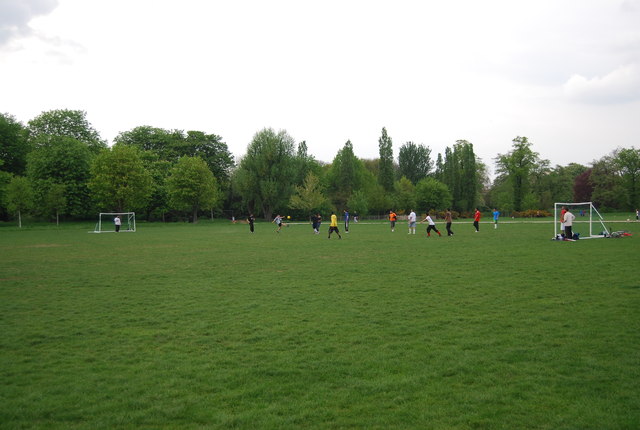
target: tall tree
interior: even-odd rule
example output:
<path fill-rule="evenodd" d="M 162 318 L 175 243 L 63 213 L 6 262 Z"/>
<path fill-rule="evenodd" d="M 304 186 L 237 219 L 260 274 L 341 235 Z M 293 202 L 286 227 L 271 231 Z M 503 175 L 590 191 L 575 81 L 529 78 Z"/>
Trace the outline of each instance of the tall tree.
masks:
<path fill-rule="evenodd" d="M 229 181 L 231 168 L 233 167 L 234 163 L 233 157 L 228 148 L 220 136 L 213 134 L 208 134 L 201 131 L 188 131 L 180 148 L 179 156 L 185 156 L 200 157 L 205 161 L 220 184 L 226 188 Z"/>
<path fill-rule="evenodd" d="M 538 154 L 531 149 L 532 143 L 529 142 L 527 138 L 518 136 L 512 140 L 512 150 L 506 154 L 499 154 L 495 160 L 497 167 L 497 172 L 507 177 L 511 185 L 513 194 L 513 206 L 514 210 L 518 211 L 522 210 L 525 197 L 530 190 L 529 185 L 529 181 L 531 173 L 541 161 Z"/>
<path fill-rule="evenodd" d="M 442 155 L 439 152 L 436 161 L 434 175 L 435 179 L 436 179 L 442 182 L 444 181 L 444 163 Z"/>
<path fill-rule="evenodd" d="M 103 150 L 94 160 L 91 167 L 91 178 L 89 185 L 94 200 L 101 209 L 114 210 L 118 212 L 139 210 L 145 208 L 153 191 L 151 174 L 145 169 L 140 152 L 137 148 L 116 144 L 110 149 Z"/>
<path fill-rule="evenodd" d="M 334 204 L 339 208 L 344 208 L 354 192 L 361 189 L 363 185 L 363 178 L 365 171 L 362 161 L 357 158 L 354 153 L 352 144 L 349 139 L 343 147 L 339 150 L 332 163 L 329 171 L 327 174 L 327 178 L 329 185 L 329 191 Z"/>
<path fill-rule="evenodd" d="M 198 157 L 182 157 L 171 171 L 171 175 L 167 181 L 170 206 L 177 210 L 190 212 L 194 223 L 197 223 L 199 210 L 204 209 L 210 209 L 215 206 L 220 197 L 218 183 L 205 161 Z"/>
<path fill-rule="evenodd" d="M 220 136 L 199 131 L 189 131 L 185 134 L 182 130 L 168 130 L 147 126 L 141 126 L 128 131 L 120 133 L 114 140 L 115 143 L 131 146 L 157 154 L 160 160 L 168 161 L 174 164 L 183 156 L 198 156 L 205 161 L 224 189 L 228 186 L 231 170 L 234 164 L 233 157 Z"/>
<path fill-rule="evenodd" d="M 573 184 L 573 201 L 578 202 L 583 202 L 592 201 L 592 196 L 594 189 L 590 179 L 592 169 L 588 169 L 576 177 Z M 563 199 L 558 199 L 558 201 L 566 201 Z"/>
<path fill-rule="evenodd" d="M 460 169 L 460 186 L 458 190 L 458 206 L 463 209 L 469 211 L 476 206 L 476 196 L 479 188 L 478 173 L 478 163 L 473 148 L 473 144 L 465 140 L 458 140 L 453 150 L 460 154 L 458 158 Z"/>
<path fill-rule="evenodd" d="M 640 149 L 630 148 L 625 148 L 614 151 L 614 160 L 620 172 L 626 193 L 626 209 L 637 209 L 640 205 Z"/>
<path fill-rule="evenodd" d="M 590 178 L 590 182 L 593 186 L 592 200 L 597 207 L 604 208 L 621 208 L 626 206 L 627 202 L 625 190 L 622 179 L 619 174 L 619 168 L 613 156 L 607 155 L 598 160 L 593 162 Z"/>
<path fill-rule="evenodd" d="M 18 224 L 21 229 L 22 226 L 22 214 L 33 206 L 33 194 L 31 186 L 27 178 L 19 176 L 15 176 L 7 186 L 5 195 L 7 207 L 10 212 L 16 213 L 18 220 Z"/>
<path fill-rule="evenodd" d="M 2 170 L 17 175 L 24 175 L 26 167 L 26 158 L 30 148 L 27 139 L 26 130 L 23 125 L 10 115 L 0 113 L 0 170 Z"/>
<path fill-rule="evenodd" d="M 416 209 L 428 211 L 434 209 L 445 209 L 451 205 L 452 197 L 450 192 L 447 186 L 433 178 L 428 177 L 419 181 L 415 188 L 416 197 Z"/>
<path fill-rule="evenodd" d="M 326 210 L 329 205 L 328 199 L 323 193 L 319 178 L 313 172 L 309 172 L 302 185 L 295 185 L 295 191 L 290 200 L 289 207 L 293 209 L 298 209 L 303 211 L 308 214 L 309 213 Z"/>
<path fill-rule="evenodd" d="M 44 197 L 44 209 L 50 214 L 55 215 L 56 225 L 59 225 L 59 220 L 60 214 L 63 214 L 66 210 L 67 201 L 66 196 L 66 189 L 65 185 L 61 184 L 53 183 L 49 188 L 47 192 Z"/>
<path fill-rule="evenodd" d="M 378 178 L 379 182 L 387 192 L 393 191 L 394 181 L 393 151 L 392 146 L 392 140 L 388 135 L 386 130 L 383 126 L 381 136 L 379 139 L 379 149 L 380 161 Z"/>
<path fill-rule="evenodd" d="M 298 186 L 303 184 L 310 173 L 312 173 L 318 178 L 321 174 L 320 164 L 315 160 L 313 156 L 309 155 L 306 141 L 302 141 L 298 145 L 295 157 L 294 158 L 294 172 L 293 183 Z"/>
<path fill-rule="evenodd" d="M 254 137 L 247 150 L 247 154 L 243 157 L 236 172 L 236 182 L 245 202 L 249 208 L 256 206 L 260 208 L 266 220 L 271 218 L 274 210 L 286 208 L 292 192 L 294 173 L 294 139 L 283 130 L 277 133 L 271 128 L 260 130 Z"/>
<path fill-rule="evenodd" d="M 396 199 L 394 207 L 400 210 L 407 211 L 416 207 L 415 198 L 415 187 L 411 180 L 403 176 L 400 180 L 395 183 L 395 191 Z"/>
<path fill-rule="evenodd" d="M 68 137 L 52 136 L 48 144 L 44 146 L 37 147 L 27 156 L 27 175 L 36 190 L 37 207 L 44 207 L 44 199 L 52 184 L 61 184 L 65 186 L 66 192 L 67 214 L 77 217 L 83 217 L 89 215 L 91 208 L 91 200 L 88 185 L 90 177 L 90 167 L 91 153 L 87 145 L 74 138 Z"/>
<path fill-rule="evenodd" d="M 430 157 L 431 153 L 431 148 L 422 145 L 418 145 L 410 141 L 400 147 L 398 160 L 399 174 L 401 177 L 405 177 L 415 184 L 420 180 L 428 176 L 433 168 L 433 163 Z"/>
<path fill-rule="evenodd" d="M 452 205 L 455 210 L 460 211 L 471 211 L 475 206 L 478 199 L 477 197 L 482 183 L 482 171 L 484 167 L 478 161 L 473 148 L 473 144 L 465 140 L 458 140 L 453 146 L 453 148 L 446 147 L 444 159 L 439 155 L 438 159 L 441 166 L 437 169 L 441 172 L 435 176 L 447 186 L 451 193 L 452 197 Z"/>
<path fill-rule="evenodd" d="M 78 110 L 53 110 L 44 112 L 28 122 L 29 138 L 33 145 L 38 146 L 47 145 L 53 137 L 63 137 L 72 138 L 86 145 L 92 154 L 97 155 L 101 149 L 106 148 L 106 143 L 88 121 L 86 117 L 86 112 Z"/>

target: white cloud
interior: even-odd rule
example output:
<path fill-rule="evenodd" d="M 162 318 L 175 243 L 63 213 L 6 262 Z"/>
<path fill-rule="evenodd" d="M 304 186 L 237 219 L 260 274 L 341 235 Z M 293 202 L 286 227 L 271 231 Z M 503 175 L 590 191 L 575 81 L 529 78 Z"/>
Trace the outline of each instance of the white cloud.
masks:
<path fill-rule="evenodd" d="M 40 4 L 42 7 L 0 15 L 0 24 L 12 37 L 10 45 L 0 43 L 0 74 L 5 82 L 16 83 L 3 88 L 0 109 L 26 122 L 46 109 L 81 109 L 104 138 L 112 140 L 117 134 L 143 124 L 169 129 L 199 130 L 220 135 L 235 155 L 242 156 L 253 135 L 263 127 L 287 130 L 297 141 L 306 140 L 312 155 L 329 162 L 349 138 L 359 157 L 377 158 L 380 130 L 386 126 L 396 149 L 409 140 L 431 146 L 435 155 L 462 138 L 471 141 L 486 162 L 509 150 L 514 136 L 527 136 L 541 155 L 557 163 L 567 160 L 585 163 L 610 151 L 601 142 L 623 147 L 638 143 L 640 108 L 637 79 L 640 62 L 639 0 L 614 1 L 606 0 L 540 0 L 533 2 L 459 0 L 447 2 L 361 0 L 316 2 L 245 0 L 241 2 L 189 0 L 61 0 L 53 12 L 34 18 L 36 10 L 49 12 L 56 2 L 30 2 L 23 0 L 0 0 L 0 7 Z M 572 141 L 583 149 L 575 152 Z"/>
<path fill-rule="evenodd" d="M 570 100 L 588 103 L 624 103 L 632 101 L 640 100 L 640 66 L 637 64 L 622 66 L 603 76 L 599 76 L 588 78 L 578 74 L 573 75 L 564 85 L 564 90 L 565 94 Z"/>
<path fill-rule="evenodd" d="M 31 29 L 28 24 L 34 17 L 47 14 L 54 10 L 58 4 L 58 0 L 2 0 L 0 3 L 0 47 L 8 43 L 12 38 L 25 36 L 31 34 Z"/>

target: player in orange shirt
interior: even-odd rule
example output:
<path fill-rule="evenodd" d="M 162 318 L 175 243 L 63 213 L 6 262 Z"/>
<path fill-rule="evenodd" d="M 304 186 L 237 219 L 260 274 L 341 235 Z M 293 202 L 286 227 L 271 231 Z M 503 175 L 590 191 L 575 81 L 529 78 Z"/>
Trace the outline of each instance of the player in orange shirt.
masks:
<path fill-rule="evenodd" d="M 395 224 L 397 220 L 397 214 L 392 210 L 390 210 L 389 213 L 389 219 L 392 233 L 393 231 L 394 233 L 395 225 Z"/>

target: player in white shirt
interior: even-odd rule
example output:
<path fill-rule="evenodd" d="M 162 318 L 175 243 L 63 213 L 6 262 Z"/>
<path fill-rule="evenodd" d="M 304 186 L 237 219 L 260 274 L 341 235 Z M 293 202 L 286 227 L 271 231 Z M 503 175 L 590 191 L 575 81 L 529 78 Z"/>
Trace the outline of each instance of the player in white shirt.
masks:
<path fill-rule="evenodd" d="M 409 233 L 407 234 L 415 234 L 416 232 L 416 225 L 417 217 L 415 212 L 414 212 L 412 208 L 408 217 L 408 221 Z"/>
<path fill-rule="evenodd" d="M 433 230 L 434 231 L 440 236 L 441 236 L 441 234 L 437 229 L 434 221 L 430 215 L 428 212 L 426 218 L 422 221 L 421 222 L 427 221 L 429 224 L 427 228 L 427 236 L 429 237 L 431 236 L 430 232 Z"/>
<path fill-rule="evenodd" d="M 565 235 L 565 239 L 573 239 L 572 227 L 572 223 L 575 218 L 575 214 L 574 216 L 567 208 L 567 210 L 564 214 L 564 223 Z"/>

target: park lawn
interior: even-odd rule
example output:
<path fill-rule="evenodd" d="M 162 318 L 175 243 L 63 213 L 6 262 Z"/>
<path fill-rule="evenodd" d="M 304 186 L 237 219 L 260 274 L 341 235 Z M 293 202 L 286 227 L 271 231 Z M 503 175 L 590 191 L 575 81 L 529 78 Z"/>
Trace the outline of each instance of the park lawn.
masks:
<path fill-rule="evenodd" d="M 225 428 L 517 429 L 636 429 L 640 420 L 640 322 L 639 237 L 555 242 L 551 223 L 510 223 L 505 219 L 496 230 L 486 222 L 476 234 L 469 222 L 454 223 L 455 237 L 425 237 L 422 224 L 417 235 L 408 235 L 403 221 L 392 234 L 387 223 L 351 224 L 351 233 L 326 240 L 327 222 L 317 236 L 307 224 L 293 224 L 276 235 L 274 224 L 256 223 L 256 234 L 249 234 L 247 225 L 204 221 L 198 224 L 139 224 L 137 233 L 87 234 L 93 226 L 75 224 L 54 228 L 0 228 L 0 427 L 53 429 L 148 428 Z M 640 224 L 632 222 L 614 225 L 633 232 Z"/>

